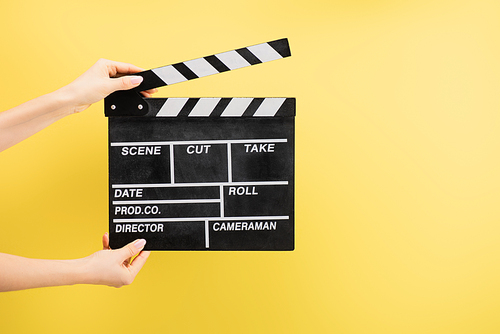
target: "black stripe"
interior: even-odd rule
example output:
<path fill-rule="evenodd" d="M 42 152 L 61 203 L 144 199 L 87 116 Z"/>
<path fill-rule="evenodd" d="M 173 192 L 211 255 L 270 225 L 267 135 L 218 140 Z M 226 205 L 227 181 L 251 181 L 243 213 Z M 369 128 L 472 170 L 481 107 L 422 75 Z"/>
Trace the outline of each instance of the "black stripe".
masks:
<path fill-rule="evenodd" d="M 150 89 L 167 85 L 163 80 L 156 75 L 152 70 L 148 70 L 143 72 L 132 74 L 134 75 L 138 75 L 143 77 L 144 79 L 142 83 L 137 87 L 134 90 L 138 92 L 144 91 Z"/>
<path fill-rule="evenodd" d="M 228 71 L 231 70 L 214 55 L 204 57 L 204 59 L 212 65 L 217 71 L 222 72 Z"/>
<path fill-rule="evenodd" d="M 144 98 L 144 99 L 149 106 L 149 112 L 146 116 L 151 117 L 155 117 L 158 113 L 161 108 L 168 99 L 166 98 Z"/>
<path fill-rule="evenodd" d="M 222 98 L 216 106 L 212 112 L 209 117 L 220 117 L 220 116 L 226 108 L 232 99 L 233 98 Z"/>
<path fill-rule="evenodd" d="M 175 69 L 181 73 L 186 79 L 190 80 L 198 78 L 198 76 L 193 72 L 183 63 L 179 63 L 172 65 Z"/>
<path fill-rule="evenodd" d="M 189 98 L 188 100 L 180 111 L 177 117 L 187 117 L 191 111 L 192 111 L 199 100 L 199 98 Z"/>
<path fill-rule="evenodd" d="M 283 57 L 287 57 L 291 56 L 291 53 L 288 41 L 285 37 L 284 39 L 276 40 L 277 41 L 268 42 L 269 45 L 274 49 Z"/>
<path fill-rule="evenodd" d="M 263 102 L 264 100 L 264 98 L 254 98 L 242 115 L 241 117 L 249 117 L 253 116 L 255 112 Z"/>
<path fill-rule="evenodd" d="M 256 65 L 257 64 L 262 63 L 257 57 L 246 48 L 242 48 L 240 49 L 234 50 L 239 53 L 246 61 L 252 65 Z"/>
<path fill-rule="evenodd" d="M 278 110 L 275 115 L 275 117 L 292 117 L 296 115 L 296 99 L 294 98 L 286 98 L 286 99 L 282 105 Z"/>

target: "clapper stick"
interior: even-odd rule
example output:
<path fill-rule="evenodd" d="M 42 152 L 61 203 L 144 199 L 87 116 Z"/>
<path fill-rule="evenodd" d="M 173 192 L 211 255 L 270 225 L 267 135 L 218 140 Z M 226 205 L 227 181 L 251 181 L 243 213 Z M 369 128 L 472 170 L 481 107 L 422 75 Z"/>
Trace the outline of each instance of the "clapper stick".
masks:
<path fill-rule="evenodd" d="M 143 98 L 140 92 L 154 88 L 165 86 L 207 76 L 254 65 L 291 56 L 288 39 L 277 40 L 191 60 L 157 68 L 134 74 L 144 78 L 143 82 L 137 87 L 129 91 L 119 91 L 112 94 L 105 99 L 105 116 L 143 116 L 148 115 L 169 116 L 161 113 L 163 106 L 167 103 L 174 103 L 178 106 L 181 100 L 167 101 L 167 99 Z M 218 105 L 214 105 L 214 111 L 220 110 L 225 103 L 224 109 L 231 105 L 226 114 L 230 115 L 236 111 L 236 116 L 242 116 L 238 114 L 244 105 L 248 103 L 247 107 L 253 102 L 252 108 L 258 107 L 262 102 L 263 106 L 260 111 L 255 110 L 257 115 L 267 116 L 274 111 L 279 111 L 274 107 L 279 103 L 280 108 L 284 103 L 287 110 L 292 110 L 290 105 L 295 100 L 264 100 L 258 99 L 254 101 L 239 99 L 230 100 L 225 99 Z M 214 100 L 204 99 L 201 103 L 212 104 Z M 192 98 L 189 102 L 194 106 Z M 178 111 L 180 112 L 184 104 Z M 184 111 L 189 108 L 189 104 Z"/>

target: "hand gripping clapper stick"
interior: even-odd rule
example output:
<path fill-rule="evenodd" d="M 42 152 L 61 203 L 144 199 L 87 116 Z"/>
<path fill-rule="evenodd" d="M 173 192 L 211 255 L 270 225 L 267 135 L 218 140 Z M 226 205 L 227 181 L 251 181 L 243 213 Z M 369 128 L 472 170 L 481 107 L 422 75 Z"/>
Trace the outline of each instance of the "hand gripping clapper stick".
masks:
<path fill-rule="evenodd" d="M 146 90 L 291 56 L 287 38 L 136 73 L 144 78 L 140 86 L 132 90 L 115 92 L 105 99 L 105 114 L 108 118 L 109 139 L 109 227 L 111 248 L 118 248 L 138 238 L 146 238 L 146 250 L 294 250 L 294 138 L 295 98 L 143 98 L 140 92 Z"/>

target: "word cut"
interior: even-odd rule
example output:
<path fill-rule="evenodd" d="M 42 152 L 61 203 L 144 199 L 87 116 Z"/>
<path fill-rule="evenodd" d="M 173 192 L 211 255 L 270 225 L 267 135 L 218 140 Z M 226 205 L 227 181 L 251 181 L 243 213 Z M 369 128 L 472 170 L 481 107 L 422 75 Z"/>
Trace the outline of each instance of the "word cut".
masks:
<path fill-rule="evenodd" d="M 212 146 L 210 145 L 189 145 L 187 148 L 187 153 L 190 154 L 195 154 L 193 153 L 199 154 L 208 153 L 209 149 Z"/>

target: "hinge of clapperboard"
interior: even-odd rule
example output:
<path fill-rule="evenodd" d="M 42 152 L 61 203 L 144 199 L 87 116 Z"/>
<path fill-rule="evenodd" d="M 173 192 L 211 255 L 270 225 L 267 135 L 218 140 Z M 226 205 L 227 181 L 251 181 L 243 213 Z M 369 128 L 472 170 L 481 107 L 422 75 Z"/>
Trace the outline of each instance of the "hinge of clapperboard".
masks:
<path fill-rule="evenodd" d="M 285 38 L 200 58 L 161 67 L 134 74 L 144 77 L 142 84 L 132 90 L 118 91 L 105 98 L 105 116 L 120 116 L 180 117 L 254 117 L 295 116 L 295 98 L 152 98 L 145 98 L 140 92 L 197 78 L 258 64 L 291 56 L 288 40 Z"/>

